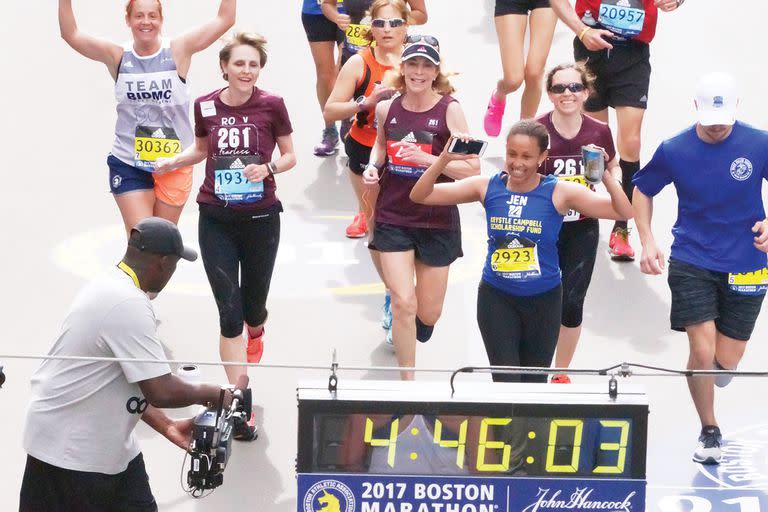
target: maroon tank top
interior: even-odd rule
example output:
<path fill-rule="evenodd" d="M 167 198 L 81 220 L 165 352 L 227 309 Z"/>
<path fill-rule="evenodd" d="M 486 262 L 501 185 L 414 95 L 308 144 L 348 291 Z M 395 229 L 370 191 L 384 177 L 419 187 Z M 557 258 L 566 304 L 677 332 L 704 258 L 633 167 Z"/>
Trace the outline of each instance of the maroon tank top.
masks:
<path fill-rule="evenodd" d="M 454 206 L 428 206 L 412 202 L 409 197 L 411 189 L 426 168 L 418 166 L 399 157 L 399 146 L 393 146 L 396 142 L 407 141 L 418 145 L 426 152 L 436 156 L 441 153 L 451 134 L 447 125 L 446 116 L 448 105 L 457 100 L 446 94 L 430 110 L 423 112 L 412 112 L 402 107 L 402 97 L 398 97 L 393 100 L 386 119 L 384 129 L 387 142 L 387 157 L 384 171 L 380 181 L 380 190 L 376 204 L 375 217 L 376 222 L 406 227 L 459 230 L 460 226 L 458 208 Z M 436 182 L 453 182 L 452 178 L 441 175 Z"/>

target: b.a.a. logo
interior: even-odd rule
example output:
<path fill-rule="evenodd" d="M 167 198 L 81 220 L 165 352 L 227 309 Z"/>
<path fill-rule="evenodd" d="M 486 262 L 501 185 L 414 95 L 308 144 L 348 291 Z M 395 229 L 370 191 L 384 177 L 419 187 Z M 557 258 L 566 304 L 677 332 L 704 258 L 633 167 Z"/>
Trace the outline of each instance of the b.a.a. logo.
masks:
<path fill-rule="evenodd" d="M 323 480 L 313 485 L 306 493 L 303 500 L 303 508 L 304 512 L 355 512 L 356 507 L 354 494 L 348 486 L 341 482 L 336 480 Z"/>

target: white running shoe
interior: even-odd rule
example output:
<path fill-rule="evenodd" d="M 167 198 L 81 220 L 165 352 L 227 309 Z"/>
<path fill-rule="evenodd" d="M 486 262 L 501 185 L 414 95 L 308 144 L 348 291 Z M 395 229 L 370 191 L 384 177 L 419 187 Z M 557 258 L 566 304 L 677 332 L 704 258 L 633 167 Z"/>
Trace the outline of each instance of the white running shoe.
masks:
<path fill-rule="evenodd" d="M 704 426 L 698 439 L 698 445 L 693 456 L 693 461 L 699 463 L 707 465 L 714 465 L 720 463 L 722 455 L 721 446 L 722 436 L 718 426 Z"/>

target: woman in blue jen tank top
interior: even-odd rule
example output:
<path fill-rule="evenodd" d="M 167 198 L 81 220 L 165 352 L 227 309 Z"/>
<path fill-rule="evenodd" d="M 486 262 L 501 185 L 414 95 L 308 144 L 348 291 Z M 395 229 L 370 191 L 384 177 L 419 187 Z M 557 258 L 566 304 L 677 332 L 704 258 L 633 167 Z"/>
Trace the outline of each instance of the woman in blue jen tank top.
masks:
<path fill-rule="evenodd" d="M 443 151 L 437 161 L 425 171 L 411 191 L 410 198 L 415 202 L 433 205 L 451 205 L 478 201 L 485 207 L 488 237 L 488 251 L 478 292 L 477 313 L 478 324 L 491 365 L 542 367 L 550 365 L 557 342 L 560 324 L 562 294 L 557 242 L 564 217 L 571 208 L 593 218 L 628 219 L 632 214 L 631 205 L 618 182 L 607 172 L 602 181 L 610 195 L 594 193 L 585 187 L 538 174 L 537 170 L 546 157 L 549 138 L 546 128 L 536 121 L 525 120 L 514 124 L 507 137 L 504 170 L 492 176 L 478 176 L 451 183 L 434 184 L 450 161 L 469 157 Z M 547 375 L 527 375 L 493 374 L 494 381 L 546 382 Z"/>

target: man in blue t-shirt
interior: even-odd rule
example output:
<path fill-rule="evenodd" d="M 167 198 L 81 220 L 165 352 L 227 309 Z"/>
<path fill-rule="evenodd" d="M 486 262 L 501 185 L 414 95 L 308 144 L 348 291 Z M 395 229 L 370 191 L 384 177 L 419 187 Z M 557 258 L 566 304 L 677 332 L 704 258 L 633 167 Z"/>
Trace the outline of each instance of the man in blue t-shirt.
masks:
<path fill-rule="evenodd" d="M 735 369 L 741 359 L 752 332 L 768 286 L 768 273 L 765 254 L 768 250 L 768 226 L 761 194 L 762 181 L 768 178 L 768 133 L 734 120 L 738 97 L 733 79 L 721 73 L 710 73 L 700 80 L 695 99 L 699 123 L 662 142 L 652 159 L 634 178 L 633 208 L 642 246 L 641 271 L 656 276 L 665 268 L 664 254 L 656 245 L 651 228 L 653 197 L 669 184 L 674 184 L 678 197 L 678 217 L 672 229 L 674 237 L 670 255 L 668 280 L 672 298 L 670 318 L 672 329 L 687 332 L 690 346 L 688 368 L 698 370 Z M 718 464 L 721 457 L 721 435 L 714 415 L 714 383 L 723 388 L 732 376 L 720 375 L 716 377 L 689 377 L 687 382 L 703 428 L 692 460 L 705 464 Z"/>

